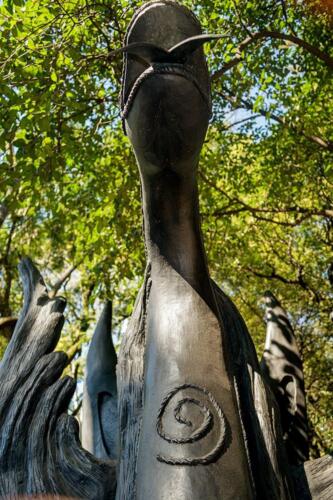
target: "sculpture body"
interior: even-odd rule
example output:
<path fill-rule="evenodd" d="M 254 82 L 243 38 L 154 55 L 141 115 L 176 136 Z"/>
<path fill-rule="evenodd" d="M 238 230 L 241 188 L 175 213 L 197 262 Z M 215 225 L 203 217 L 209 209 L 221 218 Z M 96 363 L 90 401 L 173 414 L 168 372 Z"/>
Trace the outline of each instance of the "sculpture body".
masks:
<path fill-rule="evenodd" d="M 152 2 L 140 9 L 133 19 L 128 32 L 122 97 L 126 130 L 136 155 L 142 183 L 145 237 L 149 263 L 149 290 L 145 290 L 145 302 L 137 307 L 143 310 L 144 326 L 140 325 L 140 334 L 131 327 L 125 336 L 119 359 L 120 414 L 126 414 L 126 420 L 120 417 L 122 434 L 127 437 L 127 430 L 135 428 L 135 452 L 129 453 L 128 447 L 134 444 L 126 438 L 121 444 L 118 498 L 135 495 L 139 498 L 167 498 L 176 493 L 181 498 L 234 498 L 254 498 L 259 488 L 269 490 L 272 498 L 289 498 L 289 489 L 283 466 L 283 455 L 278 446 L 270 445 L 281 438 L 271 417 L 271 402 L 261 379 L 260 370 L 253 346 L 243 325 L 239 330 L 222 315 L 238 318 L 238 313 L 224 305 L 209 277 L 200 230 L 196 174 L 200 151 L 205 135 L 210 114 L 210 94 L 208 74 L 201 47 L 189 52 L 182 61 L 172 61 L 152 50 L 156 58 L 147 69 L 142 61 L 147 58 L 147 42 L 163 49 L 169 49 L 186 38 L 201 35 L 200 26 L 189 12 L 172 2 Z M 239 371 L 230 353 L 232 342 L 236 346 L 240 365 Z M 210 411 L 211 419 L 209 430 L 197 434 Z M 134 394 L 128 372 L 133 370 L 133 365 L 137 367 Z M 256 397 L 262 410 L 261 421 L 255 410 Z M 145 360 L 137 359 L 137 340 L 141 346 L 139 357 Z M 254 444 L 250 451 L 245 444 L 249 441 Z M 242 373 L 249 362 L 249 374 Z M 247 402 L 242 406 L 240 400 L 243 396 Z M 238 378 L 242 394 L 238 394 Z M 141 398 L 136 397 L 139 386 Z M 143 52 L 140 60 L 140 42 Z"/>

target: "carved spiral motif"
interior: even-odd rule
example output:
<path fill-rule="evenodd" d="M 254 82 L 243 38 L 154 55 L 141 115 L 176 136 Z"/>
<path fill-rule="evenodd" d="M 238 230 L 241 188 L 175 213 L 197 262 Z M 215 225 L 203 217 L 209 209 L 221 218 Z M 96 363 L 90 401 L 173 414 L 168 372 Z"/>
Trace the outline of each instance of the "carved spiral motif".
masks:
<path fill-rule="evenodd" d="M 218 438 L 213 448 L 210 452 L 200 457 L 186 458 L 175 458 L 161 454 L 157 455 L 157 460 L 172 465 L 207 465 L 215 461 L 221 453 L 225 443 L 227 424 L 226 420 L 221 408 L 211 393 L 206 389 L 193 384 L 183 384 L 170 391 L 163 400 L 157 418 L 157 432 L 161 438 L 169 443 L 179 445 L 194 443 L 202 439 L 208 435 L 215 425 L 215 418 L 212 411 L 203 400 L 203 395 L 208 399 L 214 409 L 218 419 L 218 424 L 220 429 Z M 193 427 L 193 423 L 182 415 L 185 405 L 194 405 L 199 408 L 202 418 L 202 422 L 185 437 L 175 437 L 166 432 L 164 428 L 163 421 L 166 411 L 175 396 L 181 391 L 187 390 L 186 389 L 194 390 L 199 393 L 198 397 L 184 397 L 177 402 L 173 409 L 173 415 L 176 421 L 189 429 Z"/>

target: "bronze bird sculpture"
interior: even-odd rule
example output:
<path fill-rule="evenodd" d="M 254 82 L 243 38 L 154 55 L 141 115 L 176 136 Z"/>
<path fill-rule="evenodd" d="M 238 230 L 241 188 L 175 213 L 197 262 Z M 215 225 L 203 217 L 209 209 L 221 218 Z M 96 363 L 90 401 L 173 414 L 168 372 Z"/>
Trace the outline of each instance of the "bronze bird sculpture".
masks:
<path fill-rule="evenodd" d="M 260 368 L 252 341 L 236 308 L 210 278 L 201 234 L 196 174 L 200 153 L 211 113 L 211 100 L 208 70 L 201 45 L 213 37 L 202 35 L 200 26 L 191 12 L 174 2 L 159 1 L 146 4 L 137 11 L 129 27 L 125 42 L 123 84 L 121 100 L 125 130 L 132 144 L 139 168 L 142 188 L 145 236 L 148 264 L 144 285 L 138 299 L 132 321 L 122 343 L 118 361 L 118 380 L 120 439 L 119 472 L 117 498 L 159 499 L 172 497 L 193 499 L 212 498 L 264 498 L 270 491 L 270 498 L 291 498 L 290 488 L 286 472 L 281 430 L 274 412 L 274 400 L 262 379 Z"/>

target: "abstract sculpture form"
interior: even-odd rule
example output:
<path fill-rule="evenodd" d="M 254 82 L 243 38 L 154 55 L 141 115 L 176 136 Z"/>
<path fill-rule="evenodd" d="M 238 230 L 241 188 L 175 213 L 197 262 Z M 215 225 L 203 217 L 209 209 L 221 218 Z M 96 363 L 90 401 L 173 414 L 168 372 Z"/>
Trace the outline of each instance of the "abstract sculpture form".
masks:
<path fill-rule="evenodd" d="M 266 291 L 265 298 L 267 329 L 266 344 L 261 364 L 263 373 L 275 396 L 279 406 L 284 437 L 289 463 L 296 465 L 301 464 L 309 458 L 309 449 L 305 393 L 302 361 L 293 330 L 286 313 L 272 293 Z"/>
<path fill-rule="evenodd" d="M 197 20 L 188 10 L 172 1 L 162 0 L 146 4 L 137 11 L 129 27 L 125 42 L 122 105 L 124 128 L 133 146 L 141 176 L 145 235 L 148 262 L 143 285 L 136 302 L 133 314 L 119 352 L 117 368 L 117 390 L 115 374 L 116 357 L 111 338 L 111 306 L 107 305 L 96 329 L 88 355 L 84 399 L 83 450 L 78 440 L 76 421 L 64 414 L 73 391 L 73 383 L 67 378 L 58 380 L 66 362 L 66 355 L 52 352 L 57 343 L 63 320 L 64 300 L 49 298 L 41 277 L 29 260 L 21 264 L 25 293 L 25 305 L 0 368 L 0 495 L 50 494 L 92 499 L 145 500 L 253 499 L 330 498 L 333 483 L 328 476 L 333 465 L 329 457 L 299 465 L 307 457 L 306 414 L 302 413 L 302 448 L 294 439 L 296 434 L 290 431 L 290 406 L 297 415 L 305 401 L 301 365 L 289 376 L 272 346 L 279 334 L 271 335 L 262 372 L 251 338 L 237 309 L 210 278 L 201 236 L 196 171 L 211 112 L 209 76 L 201 44 L 214 37 L 202 34 Z M 288 460 L 295 445 L 298 468 L 292 473 Z M 293 353 L 298 356 L 292 334 L 287 330 Z M 287 436 L 287 455 L 283 433 Z M 270 312 L 278 311 L 273 303 Z"/>
<path fill-rule="evenodd" d="M 58 341 L 64 320 L 63 313 L 65 301 L 60 298 L 50 299 L 41 276 L 30 260 L 23 260 L 19 266 L 24 288 L 24 305 L 13 335 L 0 366 L 0 498 L 16 499 L 20 495 L 46 494 L 89 499 L 113 498 L 115 487 L 115 463 L 100 461 L 82 449 L 79 440 L 79 431 L 76 419 L 65 414 L 69 403 L 75 389 L 75 384 L 69 377 L 59 378 L 67 362 L 67 356 L 63 353 L 53 351 Z"/>
<path fill-rule="evenodd" d="M 112 306 L 110 302 L 107 302 L 98 323 L 91 342 L 86 362 L 86 372 L 83 402 L 83 414 L 82 443 L 84 448 L 92 453 L 97 457 L 103 459 L 116 459 L 118 452 L 118 411 L 116 370 L 117 358 L 113 343 L 111 334 Z"/>

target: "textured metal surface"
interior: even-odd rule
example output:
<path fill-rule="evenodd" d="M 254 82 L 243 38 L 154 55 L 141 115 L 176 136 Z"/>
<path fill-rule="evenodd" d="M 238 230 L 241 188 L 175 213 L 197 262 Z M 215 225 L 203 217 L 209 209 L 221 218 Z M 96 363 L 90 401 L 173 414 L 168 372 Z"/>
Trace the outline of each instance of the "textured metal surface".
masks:
<path fill-rule="evenodd" d="M 59 378 L 67 363 L 67 356 L 60 352 L 53 352 L 58 340 L 64 320 L 63 313 L 66 302 L 61 298 L 50 299 L 42 277 L 31 261 L 26 259 L 19 265 L 24 289 L 24 305 L 11 340 L 0 365 L 0 497 L 17 498 L 21 495 L 53 495 L 57 498 L 61 495 L 78 498 L 99 500 L 114 498 L 115 492 L 115 465 L 98 460 L 82 448 L 79 441 L 79 429 L 76 419 L 66 414 L 76 384 L 70 377 Z"/>

